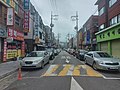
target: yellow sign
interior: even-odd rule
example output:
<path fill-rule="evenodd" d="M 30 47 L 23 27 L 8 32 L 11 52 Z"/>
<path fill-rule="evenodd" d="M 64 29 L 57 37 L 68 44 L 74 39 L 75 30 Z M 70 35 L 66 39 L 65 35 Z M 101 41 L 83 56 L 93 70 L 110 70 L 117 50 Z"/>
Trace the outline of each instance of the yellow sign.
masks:
<path fill-rule="evenodd" d="M 21 49 L 17 50 L 16 49 L 12 50 L 7 50 L 7 59 L 11 59 L 17 57 L 17 54 L 20 58 L 21 56 Z"/>

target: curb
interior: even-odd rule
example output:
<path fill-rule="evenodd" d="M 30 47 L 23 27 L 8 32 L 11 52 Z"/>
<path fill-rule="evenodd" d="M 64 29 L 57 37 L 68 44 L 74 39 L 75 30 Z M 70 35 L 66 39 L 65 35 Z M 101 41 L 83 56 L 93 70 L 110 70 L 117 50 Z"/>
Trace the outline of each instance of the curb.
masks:
<path fill-rule="evenodd" d="M 18 68 L 14 70 L 6 73 L 1 76 L 0 75 L 0 80 L 4 78 L 17 71 L 18 69 Z"/>

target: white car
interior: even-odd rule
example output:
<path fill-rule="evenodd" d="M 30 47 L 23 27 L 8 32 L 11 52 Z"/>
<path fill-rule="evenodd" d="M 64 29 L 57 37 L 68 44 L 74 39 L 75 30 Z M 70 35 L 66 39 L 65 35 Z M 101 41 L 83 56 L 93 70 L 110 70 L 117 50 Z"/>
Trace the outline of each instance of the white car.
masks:
<path fill-rule="evenodd" d="M 21 63 L 20 63 L 22 68 L 40 68 L 38 67 L 44 68 L 44 65 L 47 63 L 49 63 L 49 54 L 45 51 L 32 51 L 32 52 L 27 55 L 27 56 L 22 59 Z"/>
<path fill-rule="evenodd" d="M 113 58 L 112 56 L 105 52 L 101 51 L 91 51 L 86 54 L 85 55 L 85 63 L 86 63 L 92 66 L 94 68 L 92 69 L 98 70 L 96 69 L 106 70 L 113 71 L 111 70 L 116 70 L 120 71 L 120 59 Z"/>

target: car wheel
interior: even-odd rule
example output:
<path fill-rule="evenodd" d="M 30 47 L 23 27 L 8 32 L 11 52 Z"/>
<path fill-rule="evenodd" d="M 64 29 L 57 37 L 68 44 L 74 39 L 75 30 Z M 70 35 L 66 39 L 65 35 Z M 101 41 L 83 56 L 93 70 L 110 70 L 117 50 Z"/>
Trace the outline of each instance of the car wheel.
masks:
<path fill-rule="evenodd" d="M 95 61 L 92 66 L 94 70 L 98 70 L 97 69 Z"/>
<path fill-rule="evenodd" d="M 41 63 L 41 67 L 43 70 L 44 66 L 44 62 Z"/>
<path fill-rule="evenodd" d="M 48 65 L 50 63 L 49 59 L 48 61 Z"/>

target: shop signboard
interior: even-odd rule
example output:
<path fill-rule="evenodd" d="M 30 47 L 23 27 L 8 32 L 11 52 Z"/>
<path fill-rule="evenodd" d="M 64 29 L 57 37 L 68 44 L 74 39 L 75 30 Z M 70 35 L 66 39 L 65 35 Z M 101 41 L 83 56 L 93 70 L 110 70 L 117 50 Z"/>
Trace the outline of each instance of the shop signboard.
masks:
<path fill-rule="evenodd" d="M 24 0 L 24 9 L 27 10 L 25 9 L 29 10 L 30 0 Z"/>
<path fill-rule="evenodd" d="M 6 62 L 6 57 L 7 59 L 6 55 L 7 57 L 7 42 L 5 38 L 4 41 L 4 53 L 3 58 L 3 62 Z"/>
<path fill-rule="evenodd" d="M 14 9 L 12 8 L 7 8 L 7 25 L 12 26 L 14 25 Z"/>
<path fill-rule="evenodd" d="M 7 42 L 9 43 L 13 42 L 13 37 L 7 37 Z"/>
<path fill-rule="evenodd" d="M 24 32 L 29 32 L 29 11 L 26 11 L 24 14 Z"/>
<path fill-rule="evenodd" d="M 7 35 L 6 30 L 5 30 L 1 28 L 0 29 L 0 37 L 6 37 Z"/>
<path fill-rule="evenodd" d="M 22 42 L 22 55 L 24 58 L 25 54 L 25 42 Z"/>
<path fill-rule="evenodd" d="M 23 33 L 10 28 L 8 30 L 8 39 L 12 39 L 12 38 L 16 40 L 24 41 L 24 34 Z"/>

